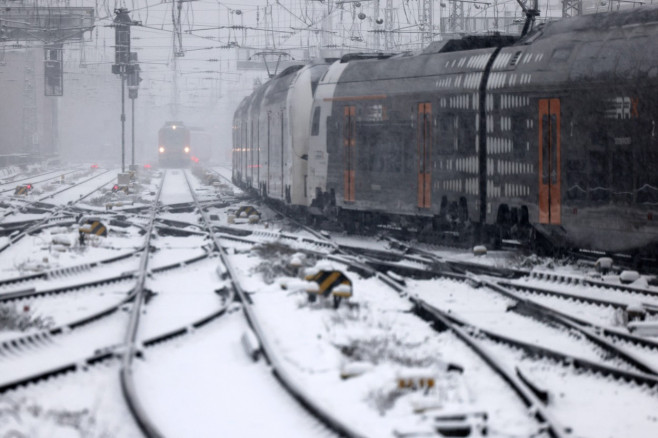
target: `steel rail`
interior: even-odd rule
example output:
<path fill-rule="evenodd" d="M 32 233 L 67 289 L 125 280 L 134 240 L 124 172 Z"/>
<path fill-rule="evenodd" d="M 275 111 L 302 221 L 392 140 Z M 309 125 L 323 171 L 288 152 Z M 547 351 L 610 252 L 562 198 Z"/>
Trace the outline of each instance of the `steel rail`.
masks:
<path fill-rule="evenodd" d="M 538 423 L 538 430 L 546 429 L 549 434 L 554 438 L 559 438 L 566 437 L 568 433 L 565 430 L 545 409 L 541 401 L 533 391 L 529 384 L 520 377 L 511 374 L 506 371 L 504 366 L 491 356 L 483 349 L 466 333 L 458 327 L 452 325 L 448 322 L 446 326 L 456 333 L 459 338 L 467 345 L 473 349 L 490 367 L 495 372 L 509 385 L 534 415 Z M 403 286 L 386 274 L 370 271 L 382 281 L 400 294 L 400 296 L 409 298 L 417 307 L 422 306 L 422 302 L 410 296 Z M 354 261 L 344 259 L 337 255 L 330 255 L 329 258 L 345 263 L 352 264 Z M 447 274 L 457 278 L 464 278 L 466 277 L 456 274 Z M 244 241 L 244 238 L 238 238 L 232 237 L 236 240 Z M 368 269 L 361 265 L 359 268 Z M 319 234 L 322 238 L 327 239 L 326 237 Z"/>
<path fill-rule="evenodd" d="M 467 345 L 495 372 L 509 385 L 528 408 L 538 423 L 539 430 L 545 428 L 551 437 L 560 438 L 568 436 L 567 429 L 558 422 L 546 409 L 542 401 L 537 395 L 533 387 L 520 376 L 509 373 L 504 365 L 488 353 L 479 344 L 476 339 L 456 324 L 452 323 L 444 314 L 421 300 L 411 296 L 405 288 L 384 274 L 377 274 L 380 279 L 403 296 L 408 296 L 412 303 L 416 306 L 417 314 L 421 317 L 429 315 L 434 322 L 438 322 L 451 331 Z"/>
<path fill-rule="evenodd" d="M 74 285 L 60 287 L 38 291 L 33 288 L 10 292 L 0 293 L 0 303 L 1 303 L 28 298 L 34 298 L 48 295 L 52 295 L 73 292 L 77 290 L 111 284 L 134 278 L 135 274 L 133 272 L 129 272 L 99 280 L 95 280 Z"/>
<path fill-rule="evenodd" d="M 253 309 L 253 302 L 251 298 L 242 288 L 226 252 L 223 248 L 216 235 L 212 231 L 211 223 L 204 208 L 200 206 L 196 194 L 193 190 L 186 172 L 185 176 L 196 205 L 203 218 L 205 227 L 208 231 L 227 271 L 231 283 L 234 290 L 243 304 L 242 308 L 249 324 L 258 338 L 264 355 L 272 367 L 272 372 L 286 390 L 305 408 L 332 430 L 340 435 L 348 437 L 362 437 L 362 435 L 340 419 L 328 412 L 311 396 L 307 392 L 302 386 L 295 382 L 291 375 L 286 371 L 274 348 L 270 345 L 263 329 Z"/>
<path fill-rule="evenodd" d="M 117 311 L 134 299 L 136 295 L 137 290 L 134 286 L 129 292 L 127 296 L 118 302 L 88 315 L 80 319 L 58 326 L 25 335 L 7 339 L 0 341 L 0 356 L 4 352 L 18 349 L 22 346 L 35 345 L 37 343 L 54 336 L 68 333 L 73 330 L 110 315 Z M 180 267 L 187 266 L 207 258 L 209 254 L 208 253 L 185 260 L 152 269 L 149 272 L 156 274 Z"/>
<path fill-rule="evenodd" d="M 38 229 L 45 224 L 47 224 L 50 220 L 55 219 L 55 215 L 60 210 L 56 208 L 50 212 L 50 217 L 43 218 L 34 224 L 30 224 L 19 230 L 19 234 L 11 238 L 9 242 L 0 248 L 0 253 L 23 238 L 31 232 Z M 99 190 L 109 183 L 105 183 L 95 188 L 89 193 L 70 203 L 70 207 Z M 77 184 L 69 187 L 54 194 L 48 195 L 51 197 L 58 194 L 89 181 L 95 178 L 104 175 L 110 171 L 105 172 L 88 179 Z M 39 202 L 47 198 L 43 198 L 35 202 Z"/>
<path fill-rule="evenodd" d="M 138 275 L 135 288 L 135 295 L 126 333 L 123 344 L 120 377 L 122 393 L 127 404 L 140 429 L 148 438 L 158 438 L 163 436 L 148 416 L 138 397 L 134 382 L 132 366 L 133 360 L 138 351 L 136 344 L 137 331 L 142 307 L 146 298 L 144 286 L 147 274 L 148 259 L 150 252 L 150 241 L 154 230 L 155 220 L 158 210 L 158 205 L 164 185 L 166 171 L 161 181 L 159 189 L 152 205 L 148 223 L 146 227 L 146 239 L 144 245 L 145 249 L 140 260 Z"/>
<path fill-rule="evenodd" d="M 59 178 L 64 175 L 66 175 L 83 170 L 82 168 L 78 170 L 73 170 L 62 173 L 59 171 L 46 172 L 46 173 L 23 178 L 15 181 L 4 183 L 0 183 L 0 186 L 12 184 L 16 184 L 20 185 L 20 182 L 23 181 L 26 183 L 30 183 L 35 185 Z M 57 176 L 49 177 L 39 181 L 35 181 L 33 180 L 52 173 L 57 173 Z M 0 193 L 4 193 L 14 191 L 17 189 L 15 187 L 10 189 L 0 189 Z"/>
<path fill-rule="evenodd" d="M 87 366 L 92 366 L 101 362 L 110 360 L 122 354 L 122 346 L 112 345 L 100 348 L 92 355 L 84 359 L 59 365 L 32 375 L 7 382 L 0 383 L 0 394 L 13 390 L 31 383 L 35 383 L 53 376 L 59 375 L 78 370 L 83 369 Z M 221 308 L 210 313 L 189 324 L 154 336 L 143 341 L 142 344 L 144 348 L 151 348 L 161 343 L 189 333 L 196 329 L 200 328 L 217 318 L 225 314 L 232 302 L 233 295 L 232 290 L 225 300 L 224 304 Z"/>
<path fill-rule="evenodd" d="M 367 260 L 367 264 L 401 273 L 405 275 L 426 278 L 433 276 L 439 276 L 453 280 L 482 284 L 520 304 L 511 310 L 521 314 L 525 314 L 538 319 L 547 319 L 567 329 L 579 332 L 592 342 L 609 353 L 618 357 L 645 373 L 658 375 L 658 369 L 631 352 L 610 342 L 606 337 L 618 338 L 631 343 L 658 350 L 658 342 L 607 328 L 572 316 L 518 295 L 509 289 L 522 286 L 502 280 L 487 280 L 471 273 L 459 274 L 451 271 L 450 266 L 440 265 L 435 265 L 433 270 L 422 270 L 407 266 L 402 266 L 380 261 Z M 615 305 L 619 307 L 619 303 L 605 302 L 606 305 Z M 594 299 L 591 301 L 604 301 Z M 573 298 L 580 298 L 578 295 Z"/>

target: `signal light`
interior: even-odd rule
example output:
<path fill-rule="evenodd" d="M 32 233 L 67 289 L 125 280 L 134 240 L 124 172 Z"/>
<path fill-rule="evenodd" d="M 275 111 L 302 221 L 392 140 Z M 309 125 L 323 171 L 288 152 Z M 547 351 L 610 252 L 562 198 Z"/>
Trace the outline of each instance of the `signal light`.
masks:
<path fill-rule="evenodd" d="M 166 152 L 165 151 L 165 148 L 162 146 L 159 147 L 159 152 L 162 153 Z"/>
<path fill-rule="evenodd" d="M 118 184 L 115 184 L 112 189 L 113 191 L 117 191 L 119 188 Z"/>
<path fill-rule="evenodd" d="M 190 147 L 189 146 L 185 146 L 184 148 L 184 152 L 187 153 L 191 152 L 190 151 Z"/>

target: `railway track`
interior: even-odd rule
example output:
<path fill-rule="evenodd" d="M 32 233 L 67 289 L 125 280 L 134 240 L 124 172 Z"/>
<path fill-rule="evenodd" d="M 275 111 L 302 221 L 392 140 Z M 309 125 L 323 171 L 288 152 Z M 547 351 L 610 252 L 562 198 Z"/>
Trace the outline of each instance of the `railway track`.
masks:
<path fill-rule="evenodd" d="M 221 195 L 191 178 L 186 171 L 168 171 L 149 207 L 103 214 L 78 205 L 70 212 L 100 215 L 123 233 L 107 239 L 113 250 L 99 252 L 95 260 L 0 279 L 0 306 L 30 307 L 55 320 L 49 327 L 9 336 L 0 332 L 0 361 L 22 371 L 0 380 L 0 403 L 11 399 L 20 415 L 31 418 L 27 406 L 16 401 L 21 394 L 46 393 L 86 381 L 113 387 L 103 405 L 122 404 L 112 419 L 93 411 L 103 422 L 124 420 L 128 435 L 164 436 L 201 435 L 205 431 L 242 436 L 303 431 L 303 436 L 436 436 L 457 431 L 475 436 L 598 436 L 603 427 L 569 414 L 574 403 L 588 403 L 600 409 L 603 403 L 585 394 L 599 394 L 620 412 L 600 422 L 613 430 L 623 424 L 637 436 L 647 436 L 657 385 L 655 343 L 617 326 L 608 326 L 581 316 L 584 308 L 619 313 L 623 307 L 537 291 L 542 288 L 567 293 L 576 285 L 614 295 L 619 302 L 644 300 L 651 317 L 652 286 L 628 285 L 572 273 L 561 279 L 535 270 L 501 269 L 481 258 L 453 257 L 412 249 L 400 242 L 342 238 L 308 229 L 263 206 L 259 221 L 228 220 L 235 208 L 250 202 L 242 196 Z M 336 307 L 323 300 L 309 301 L 303 270 L 326 269 L 341 271 L 351 279 L 353 296 Z M 257 421 L 228 424 L 216 415 L 217 409 L 234 418 L 244 418 L 256 397 L 263 413 Z M 249 332 L 259 340 L 249 353 L 263 356 L 267 361 L 251 362 L 237 338 L 248 339 Z M 634 413 L 623 406 L 630 399 L 642 404 Z M 177 420 L 176 414 L 196 419 L 194 426 Z M 77 302 L 77 311 L 66 313 L 67 303 Z M 65 354 L 57 363 L 47 358 Z M 422 386 L 432 377 L 433 387 Z M 517 330 L 500 330 L 508 324 Z"/>
<path fill-rule="evenodd" d="M 397 252 L 392 254 L 379 250 L 334 244 L 337 251 L 344 251 L 385 274 L 398 273 L 388 277 L 390 284 L 399 286 L 401 295 L 412 299 L 419 315 L 438 325 L 455 333 L 475 349 L 490 352 L 486 361 L 506 369 L 505 380 L 525 388 L 518 391 L 520 397 L 530 406 L 541 404 L 548 407 L 551 395 L 565 390 L 558 385 L 554 388 L 544 388 L 534 380 L 527 364 L 509 367 L 511 363 L 524 363 L 524 357 L 540 358 L 531 367 L 549 367 L 556 370 L 562 367 L 576 369 L 575 375 L 583 373 L 583 381 L 596 380 L 595 376 L 604 375 L 613 390 L 616 384 L 632 393 L 642 393 L 641 387 L 656 388 L 655 372 L 657 361 L 646 352 L 655 350 L 654 341 L 625 333 L 621 330 L 588 323 L 546 306 L 538 305 L 526 297 L 530 290 L 535 294 L 544 293 L 537 287 L 524 287 L 525 282 L 536 283 L 538 277 L 550 278 L 549 282 L 567 285 L 583 284 L 596 288 L 612 289 L 617 293 L 635 297 L 652 297 L 655 293 L 649 288 L 615 284 L 572 274 L 568 279 L 555 280 L 555 275 L 541 274 L 533 271 L 507 268 L 501 269 L 491 265 L 440 258 L 431 253 L 414 250 L 403 244 L 392 245 Z M 560 326 L 556 332 L 567 338 L 576 336 L 571 354 L 563 352 L 563 348 L 550 349 L 540 340 L 526 342 L 489 330 L 461 318 L 454 307 L 433 305 L 417 293 L 409 292 L 425 280 L 409 280 L 409 278 L 431 278 L 441 276 L 452 282 L 461 281 L 468 290 L 480 285 L 515 302 L 503 307 L 502 312 L 496 314 L 503 326 L 509 318 L 504 315 L 511 310 L 518 312 L 521 318 L 529 318 L 550 328 Z M 559 426 L 568 422 L 561 421 L 551 428 L 551 435 L 571 434 L 572 426 Z M 253 232 L 250 236 L 231 236 L 236 241 L 259 237 Z M 610 301 L 592 300 L 590 304 L 613 306 Z M 589 358 L 581 357 L 587 343 L 591 345 Z M 554 414 L 544 411 L 539 418 L 556 418 Z M 571 299 L 581 303 L 588 300 L 563 293 Z M 512 351 L 524 351 L 523 356 L 519 357 Z M 527 391 L 535 395 L 534 399 L 526 397 Z M 645 306 L 650 315 L 652 311 L 650 304 Z M 491 355 L 492 350 L 497 350 L 495 355 Z M 578 398 L 570 393 L 569 398 Z M 559 408 L 551 407 L 555 411 L 559 412 Z M 471 303 L 478 301 L 472 297 Z M 324 237 L 316 233 L 317 238 Z"/>

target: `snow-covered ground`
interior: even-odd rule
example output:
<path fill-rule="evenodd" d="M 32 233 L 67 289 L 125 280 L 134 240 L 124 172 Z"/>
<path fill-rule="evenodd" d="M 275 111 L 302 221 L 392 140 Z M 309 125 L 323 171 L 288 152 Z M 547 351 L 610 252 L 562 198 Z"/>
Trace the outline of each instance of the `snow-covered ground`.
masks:
<path fill-rule="evenodd" d="M 541 426 L 505 381 L 451 331 L 438 331 L 415 315 L 408 295 L 421 299 L 480 328 L 601 363 L 601 351 L 572 333 L 507 311 L 514 302 L 491 291 L 452 280 L 407 280 L 401 295 L 375 276 L 368 276 L 323 255 L 336 249 L 260 204 L 241 197 L 242 192 L 226 183 L 206 186 L 187 170 L 162 170 L 140 175 L 131 193 L 111 192 L 117 173 L 83 167 L 66 176 L 65 183 L 81 184 L 45 201 L 57 205 L 57 213 L 71 221 L 36 230 L 0 253 L 0 282 L 31 274 L 48 273 L 47 277 L 0 285 L 0 298 L 16 291 L 46 291 L 127 274 L 123 280 L 43 297 L 34 297 L 0 303 L 9 316 L 26 322 L 24 327 L 11 327 L 0 318 L 0 342 L 19 339 L 72 323 L 114 305 L 116 311 L 79 327 L 0 348 L 0 384 L 65 364 L 77 364 L 79 370 L 0 394 L 0 437 L 132 437 L 141 435 L 125 404 L 118 379 L 119 361 L 111 358 L 91 366 L 83 363 L 92 355 L 109 351 L 117 358 L 123 354 L 131 303 L 119 304 L 131 296 L 146 236 L 142 234 L 158 189 L 163 184 L 155 232 L 150 242 L 145 286 L 147 293 L 137 331 L 139 356 L 134 359 L 133 380 L 146 414 L 164 436 L 319 437 L 335 435 L 309 413 L 282 387 L 263 358 L 255 363 L 244 348 L 244 337 L 252 336 L 240 303 L 227 302 L 231 283 L 196 210 L 179 206 L 193 201 L 186 175 L 214 225 L 248 232 L 251 243 L 219 238 L 241 286 L 254 303 L 250 304 L 279 375 L 292 379 L 298 391 L 362 437 L 438 436 L 453 416 L 462 416 L 474 436 L 513 437 L 542 436 Z M 602 378 L 552 361 L 526 357 L 525 353 L 488 340 L 478 341 L 513 374 L 517 368 L 550 393 L 546 408 L 574 437 L 653 437 L 657 429 L 658 395 L 656 389 Z M 321 270 L 342 272 L 351 282 L 352 296 L 335 307 L 331 299 L 309 300 L 307 274 Z M 560 299 L 523 293 L 532 299 L 605 326 L 617 327 L 615 311 Z M 20 210 L 48 193 L 34 191 L 24 199 L 10 193 L 0 194 L 0 214 L 7 213 L 1 224 L 44 218 L 45 214 Z M 515 266 L 514 255 L 493 252 L 479 257 L 462 250 L 426 248 L 438 257 L 493 266 Z M 79 225 L 73 222 L 81 216 L 94 216 L 108 227 L 108 237 L 88 236 L 84 244 L 79 239 Z M 332 233 L 334 243 L 387 251 L 387 241 Z M 624 300 L 638 299 L 618 291 L 605 291 L 579 285 L 569 291 Z M 567 275 L 587 274 L 578 267 L 538 264 L 532 269 Z M 146 340 L 183 328 L 186 335 L 144 347 Z M 239 207 L 254 205 L 260 213 L 258 220 L 236 216 Z M 194 328 L 198 322 L 227 308 L 226 312 L 207 324 Z M 519 284 L 540 284 L 541 279 L 518 279 Z M 654 351 L 645 351 L 646 361 L 657 361 Z M 610 359 L 606 364 L 623 368 L 627 365 Z M 92 266 L 124 254 L 127 258 Z M 0 245 L 10 242 L 10 236 L 1 236 Z M 193 234 L 171 233 L 176 228 Z M 230 178 L 225 167 L 217 170 Z M 21 176 L 7 171 L 15 181 Z"/>

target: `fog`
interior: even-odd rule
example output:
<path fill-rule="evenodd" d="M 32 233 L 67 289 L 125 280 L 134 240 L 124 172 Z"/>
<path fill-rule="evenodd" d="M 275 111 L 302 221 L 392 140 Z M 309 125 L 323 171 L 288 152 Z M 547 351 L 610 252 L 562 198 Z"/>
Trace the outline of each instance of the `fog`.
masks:
<path fill-rule="evenodd" d="M 63 42 L 63 96 L 44 97 L 44 42 L 17 40 L 7 36 L 6 27 L 14 25 L 5 18 L 0 38 L 0 156 L 29 155 L 44 158 L 58 155 L 68 161 L 98 161 L 113 165 L 121 163 L 121 79 L 110 72 L 115 56 L 115 28 L 111 26 L 115 8 L 128 8 L 131 19 L 141 24 L 131 27 L 131 51 L 138 53 L 142 81 L 135 104 L 135 154 L 137 163 L 146 163 L 155 158 L 157 146 L 157 130 L 168 120 L 181 121 L 198 132 L 205 131 L 211 137 L 214 160 L 230 160 L 232 114 L 241 99 L 252 91 L 255 84 L 266 82 L 269 73 L 281 71 L 288 63 L 315 57 L 336 56 L 352 51 L 381 50 L 418 50 L 423 44 L 417 20 L 419 3 L 393 1 L 391 14 L 396 26 L 410 28 L 408 33 L 390 33 L 385 37 L 371 31 L 386 25 L 375 21 L 385 15 L 383 1 L 377 14 L 375 3 L 343 2 L 279 2 L 273 4 L 257 0 L 245 0 L 226 3 L 215 0 L 171 1 L 26 0 L 22 2 L 0 0 L 0 5 L 6 10 L 20 6 L 44 8 L 61 6 L 94 8 L 95 24 L 82 40 L 68 39 Z M 461 28 L 451 28 L 448 9 L 452 3 L 433 3 L 433 39 L 439 39 L 438 31 L 463 33 L 488 31 L 495 25 L 500 32 L 517 33 L 522 23 L 522 12 L 515 1 L 504 1 L 489 5 L 479 2 L 464 4 L 465 20 Z M 126 88 L 125 156 L 127 165 L 131 160 L 131 101 Z M 540 5 L 543 17 L 559 17 L 562 13 L 561 1 L 552 0 Z M 583 1 L 584 12 L 610 9 L 612 3 Z M 180 5 L 180 34 L 174 32 L 172 6 Z M 280 54 L 258 55 L 264 51 L 276 51 Z M 616 7 L 629 5 L 617 1 Z"/>

